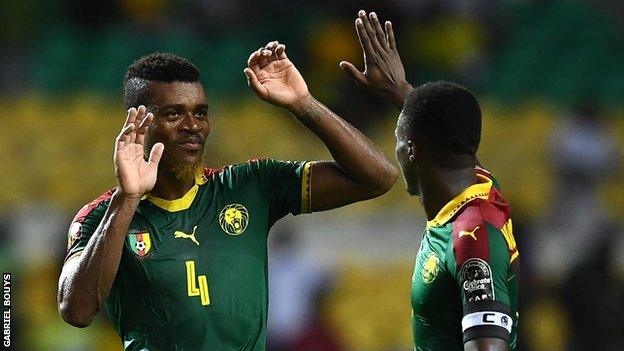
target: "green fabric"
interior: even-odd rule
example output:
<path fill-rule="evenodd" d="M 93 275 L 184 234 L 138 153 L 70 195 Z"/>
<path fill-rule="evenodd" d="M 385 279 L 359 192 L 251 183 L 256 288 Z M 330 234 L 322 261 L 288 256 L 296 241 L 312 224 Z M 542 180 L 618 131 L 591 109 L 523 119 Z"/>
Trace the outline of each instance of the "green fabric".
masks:
<path fill-rule="evenodd" d="M 450 221 L 441 225 L 426 228 L 416 257 L 412 280 L 412 302 L 413 316 L 412 320 L 415 350 L 463 350 L 462 321 L 464 305 L 475 303 L 474 297 L 469 302 L 464 285 L 465 280 L 460 272 L 465 262 L 471 262 L 480 257 L 490 266 L 493 283 L 493 296 L 478 295 L 477 300 L 481 298 L 488 300 L 492 298 L 508 307 L 513 321 L 509 344 L 511 351 L 516 349 L 518 322 L 518 292 L 517 259 L 510 263 L 513 253 L 510 249 L 501 228 L 497 228 L 480 217 L 479 207 L 490 200 L 474 199 L 465 204 Z M 455 228 L 455 239 L 453 239 L 453 230 L 456 222 L 470 207 L 473 212 L 471 226 L 474 230 L 475 239 L 469 236 L 458 237 L 457 233 L 459 228 Z M 466 258 L 471 252 L 486 252 L 482 255 Z M 463 262 L 458 259 L 458 250 L 462 250 Z M 492 191 L 497 191 L 497 183 L 493 181 Z M 485 245 L 486 249 L 481 246 L 481 251 L 475 245 Z"/>
<path fill-rule="evenodd" d="M 268 297 L 267 274 L 267 235 L 274 222 L 289 213 L 299 214 L 301 209 L 301 183 L 305 162 L 286 162 L 271 160 L 259 160 L 225 168 L 208 176 L 205 184 L 200 185 L 190 208 L 171 213 L 144 199 L 132 220 L 115 281 L 105 305 L 124 343 L 124 350 L 264 350 L 266 341 Z M 69 248 L 68 256 L 83 249 L 109 205 L 106 200 L 88 214 L 82 222 L 82 235 Z M 130 247 L 140 241 L 146 242 L 145 233 L 149 233 L 150 249 L 141 257 L 143 247 Z M 202 275 L 207 285 L 209 304 L 201 297 Z M 227 208 L 234 209 L 238 221 L 225 221 Z M 197 294 L 190 294 L 189 284 L 197 290 Z M 194 266 L 195 272 L 189 272 L 189 265 Z M 137 240 L 139 234 L 144 238 Z"/>

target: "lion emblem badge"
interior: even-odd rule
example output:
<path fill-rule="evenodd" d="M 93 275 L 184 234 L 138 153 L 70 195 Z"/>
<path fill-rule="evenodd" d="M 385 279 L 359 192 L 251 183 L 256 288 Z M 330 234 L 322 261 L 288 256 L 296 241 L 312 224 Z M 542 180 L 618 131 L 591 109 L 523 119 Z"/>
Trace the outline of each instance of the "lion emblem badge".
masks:
<path fill-rule="evenodd" d="M 427 256 L 427 257 L 422 267 L 422 278 L 424 283 L 428 284 L 432 282 L 436 277 L 438 273 L 438 267 L 439 259 L 434 251 Z"/>
<path fill-rule="evenodd" d="M 219 215 L 219 222 L 222 229 L 229 235 L 236 236 L 242 234 L 246 230 L 249 220 L 249 214 L 247 209 L 243 205 L 239 204 L 231 204 L 224 207 L 221 211 Z"/>

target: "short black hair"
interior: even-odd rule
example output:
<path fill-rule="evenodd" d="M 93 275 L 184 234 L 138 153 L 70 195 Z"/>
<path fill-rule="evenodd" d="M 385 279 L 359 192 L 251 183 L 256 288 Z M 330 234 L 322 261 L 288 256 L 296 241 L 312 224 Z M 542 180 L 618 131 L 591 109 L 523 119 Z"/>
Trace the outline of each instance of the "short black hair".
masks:
<path fill-rule="evenodd" d="M 404 116 L 407 130 L 410 135 L 426 139 L 434 145 L 453 154 L 475 154 L 479 145 L 481 133 L 481 111 L 477 100 L 467 88 L 455 83 L 443 81 L 425 83 L 411 92 L 406 99 L 402 112 Z"/>
<path fill-rule="evenodd" d="M 124 103 L 127 108 L 150 104 L 151 102 L 147 93 L 150 81 L 157 81 L 170 83 L 175 81 L 184 82 L 198 82 L 200 73 L 198 68 L 186 59 L 171 53 L 153 53 L 142 57 L 137 60 L 127 68 L 124 80 L 123 93 L 124 91 Z"/>

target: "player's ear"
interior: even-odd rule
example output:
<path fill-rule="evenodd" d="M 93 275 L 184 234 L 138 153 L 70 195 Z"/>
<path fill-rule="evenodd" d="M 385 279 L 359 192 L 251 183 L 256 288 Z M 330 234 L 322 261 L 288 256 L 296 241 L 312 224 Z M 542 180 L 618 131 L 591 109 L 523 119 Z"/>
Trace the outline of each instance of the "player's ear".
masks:
<path fill-rule="evenodd" d="M 412 162 L 412 164 L 416 163 L 418 152 L 419 151 L 416 145 L 412 140 L 408 140 L 408 158 L 411 164 Z"/>

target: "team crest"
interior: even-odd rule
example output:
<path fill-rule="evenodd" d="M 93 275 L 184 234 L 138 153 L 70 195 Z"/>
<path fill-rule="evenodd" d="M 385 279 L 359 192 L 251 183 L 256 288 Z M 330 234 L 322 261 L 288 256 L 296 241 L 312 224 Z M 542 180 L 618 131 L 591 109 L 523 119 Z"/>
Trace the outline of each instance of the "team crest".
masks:
<path fill-rule="evenodd" d="M 428 284 L 432 282 L 436 277 L 438 273 L 438 267 L 439 259 L 436 254 L 437 253 L 433 252 L 428 255 L 422 268 L 422 278 L 424 283 Z"/>
<path fill-rule="evenodd" d="M 140 232 L 138 233 L 131 233 L 127 236 L 129 236 L 129 241 L 132 251 L 140 257 L 144 257 L 149 252 L 152 247 L 151 239 L 149 233 L 150 232 Z"/>
<path fill-rule="evenodd" d="M 235 236 L 242 234 L 246 229 L 248 224 L 249 218 L 249 214 L 247 210 L 243 205 L 237 204 L 230 204 L 223 208 L 219 215 L 219 222 L 221 227 L 227 234 Z"/>

